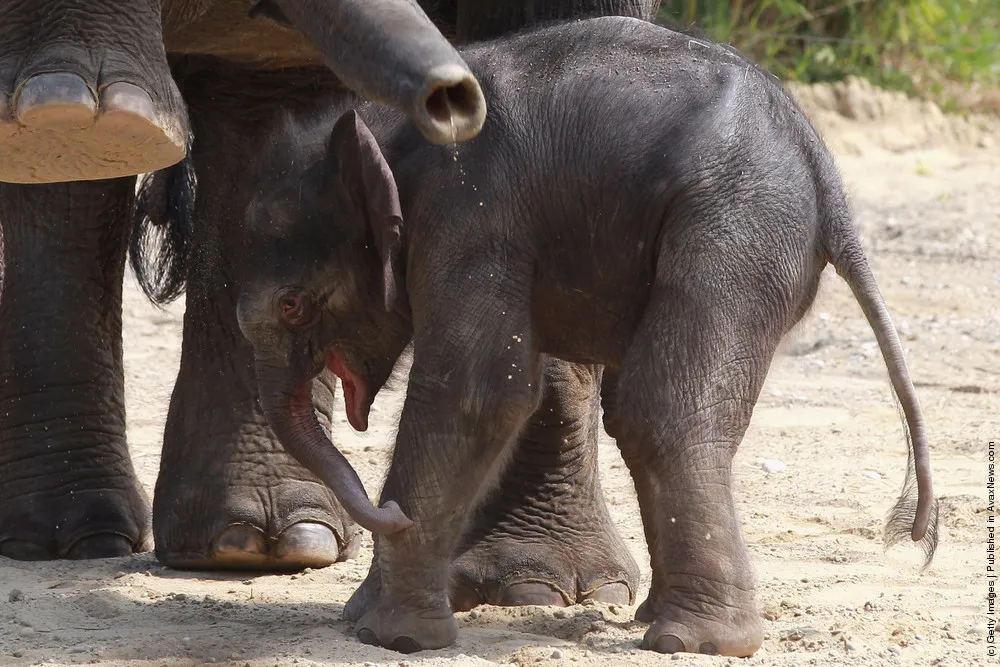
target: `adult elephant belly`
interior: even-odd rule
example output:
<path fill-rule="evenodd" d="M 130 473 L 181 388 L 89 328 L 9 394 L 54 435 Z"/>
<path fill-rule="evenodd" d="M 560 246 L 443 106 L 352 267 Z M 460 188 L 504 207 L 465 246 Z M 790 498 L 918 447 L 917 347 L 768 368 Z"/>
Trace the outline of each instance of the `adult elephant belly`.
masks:
<path fill-rule="evenodd" d="M 438 144 L 467 140 L 479 133 L 487 110 L 481 89 L 461 58 L 419 6 L 411 0 L 259 0 L 254 4 L 243 0 L 168 0 L 164 20 L 164 42 L 170 55 L 204 55 L 262 70 L 272 70 L 292 67 L 327 66 L 346 87 L 368 99 L 385 103 L 407 114 L 427 139 Z"/>
<path fill-rule="evenodd" d="M 280 22 L 251 16 L 252 4 L 242 0 L 96 0 L 8 0 L 0 11 L 0 181 L 12 183 L 48 183 L 115 178 L 158 170 L 178 162 L 185 155 L 188 127 L 184 106 L 168 67 L 166 52 L 207 54 L 268 68 L 325 63 L 351 89 L 407 112 L 429 140 L 441 143 L 469 139 L 479 131 L 486 114 L 480 88 L 457 53 L 417 5 L 403 0 L 269 0 L 262 15 L 278 16 Z"/>

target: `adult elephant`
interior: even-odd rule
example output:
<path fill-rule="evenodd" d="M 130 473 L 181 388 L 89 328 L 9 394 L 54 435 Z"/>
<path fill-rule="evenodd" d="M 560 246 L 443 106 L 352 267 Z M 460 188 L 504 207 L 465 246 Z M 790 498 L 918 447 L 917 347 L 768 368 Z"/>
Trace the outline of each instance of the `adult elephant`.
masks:
<path fill-rule="evenodd" d="M 276 72 L 291 64 L 331 65 L 342 80 L 409 113 L 435 142 L 474 136 L 484 118 L 485 105 L 477 84 L 456 52 L 419 7 L 409 0 L 279 0 L 255 7 L 243 0 L 46 0 L 6 0 L 0 7 L 0 182 L 0 219 L 4 251 L 0 336 L 0 554 L 20 558 L 81 558 L 129 553 L 150 547 L 148 503 L 135 478 L 125 443 L 121 341 L 121 291 L 136 173 L 162 168 L 183 158 L 191 124 L 168 65 L 167 51 L 204 53 Z M 250 434 L 205 429 L 197 437 L 167 439 L 166 460 L 180 450 L 214 449 L 221 457 Z M 177 491 L 169 505 L 203 505 L 192 514 L 234 514 L 234 507 L 204 505 L 210 494 Z M 301 28 L 301 33 L 249 15 L 263 10 Z M 256 90 L 260 103 L 275 105 L 267 90 Z M 222 410 L 235 413 L 242 398 L 233 397 Z M 256 459 L 270 467 L 275 454 Z M 223 349 L 236 343 L 221 337 Z"/>
<path fill-rule="evenodd" d="M 322 104 L 349 87 L 406 111 L 432 142 L 470 138 L 483 122 L 480 90 L 437 28 L 457 42 L 493 37 L 545 19 L 606 14 L 652 17 L 659 0 L 425 0 L 419 9 L 412 0 L 277 0 L 256 4 L 241 0 L 165 0 L 131 0 L 105 12 L 85 0 L 12 1 L 0 14 L 0 73 L 0 180 L 34 185 L 0 185 L 5 270 L 0 320 L 0 554 L 25 559 L 105 557 L 147 550 L 151 540 L 148 502 L 134 476 L 125 441 L 121 339 L 121 290 L 136 174 L 180 160 L 188 133 L 195 137 L 188 162 L 158 174 L 142 198 L 133 254 L 149 294 L 160 301 L 175 297 L 186 280 L 187 298 L 181 366 L 170 404 L 152 514 L 157 557 L 175 567 L 284 569 L 324 565 L 350 557 L 357 549 L 356 529 L 330 491 L 282 451 L 257 406 L 250 348 L 240 335 L 235 316 L 234 241 L 248 196 L 248 166 L 263 128 L 285 109 Z M 597 369 L 561 365 L 548 374 L 543 405 L 526 430 L 501 490 L 481 512 L 456 564 L 455 608 L 486 602 L 567 604 L 584 599 L 633 600 L 637 568 L 610 522 L 596 478 Z M 161 186 L 179 193 L 169 180 L 190 177 L 192 165 L 199 181 L 197 201 L 159 206 Z M 328 377 L 313 392 L 317 409 L 329 424 L 334 384 Z M 149 231 L 165 230 L 166 253 L 144 255 Z M 193 205 L 191 238 L 177 210 Z"/>

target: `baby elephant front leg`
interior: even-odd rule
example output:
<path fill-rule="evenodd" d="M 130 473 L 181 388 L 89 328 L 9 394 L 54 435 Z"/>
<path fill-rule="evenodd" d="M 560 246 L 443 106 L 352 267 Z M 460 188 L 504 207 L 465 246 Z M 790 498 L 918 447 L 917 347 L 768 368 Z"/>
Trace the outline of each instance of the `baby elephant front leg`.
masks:
<path fill-rule="evenodd" d="M 457 639 L 457 627 L 448 598 L 450 561 L 471 511 L 499 477 L 518 433 L 537 405 L 540 376 L 538 354 L 534 351 L 524 318 L 509 317 L 515 309 L 504 303 L 485 304 L 480 298 L 470 300 L 478 313 L 448 314 L 449 326 L 427 327 L 437 334 L 423 337 L 418 329 L 414 345 L 414 359 L 391 466 L 380 502 L 396 501 L 415 525 L 399 533 L 380 536 L 375 561 L 381 581 L 380 594 L 356 625 L 359 640 L 406 653 L 449 646 Z M 508 313 L 501 325 L 483 319 L 483 312 Z"/>

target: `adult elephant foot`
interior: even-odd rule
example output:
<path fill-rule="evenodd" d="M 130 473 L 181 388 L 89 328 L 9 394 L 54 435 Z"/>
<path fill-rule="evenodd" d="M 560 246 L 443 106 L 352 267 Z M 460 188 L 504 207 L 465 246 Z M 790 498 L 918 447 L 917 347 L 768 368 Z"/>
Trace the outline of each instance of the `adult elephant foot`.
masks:
<path fill-rule="evenodd" d="M 25 27 L 4 32 L 5 43 L 0 49 L 0 155 L 0 181 L 19 183 L 46 183 L 117 178 L 164 168 L 182 159 L 186 151 L 187 122 L 181 97 L 171 77 L 160 33 L 160 3 L 152 0 L 128 0 L 122 10 L 129 14 L 128 30 L 110 24 L 109 12 L 93 8 L 93 3 L 80 1 L 73 12 L 67 3 L 58 11 L 66 13 L 66 18 L 53 22 L 49 3 L 16 3 L 3 16 L 5 24 Z"/>
<path fill-rule="evenodd" d="M 123 557 L 149 550 L 152 546 L 148 529 L 148 500 L 136 480 L 125 480 L 126 488 L 109 492 L 93 490 L 77 493 L 51 491 L 41 494 L 33 501 L 17 498 L 0 510 L 0 556 L 27 561 L 64 559 L 75 560 Z M 95 482 L 108 486 L 124 480 L 111 478 Z M 0 479 L 0 486 L 15 487 L 17 480 Z"/>
<path fill-rule="evenodd" d="M 357 530 L 324 486 L 300 468 L 266 438 L 250 438 L 230 443 L 199 443 L 189 446 L 165 445 L 178 455 L 170 465 L 163 467 L 154 498 L 154 521 L 158 560 L 171 567 L 189 569 L 297 571 L 307 567 L 319 568 L 354 557 L 359 545 Z M 209 456 L 192 455 L 196 449 L 209 450 Z"/>
<path fill-rule="evenodd" d="M 639 582 L 638 567 L 610 519 L 599 482 L 597 448 L 600 369 L 550 360 L 546 369 L 544 399 L 520 438 L 514 458 L 496 491 L 479 511 L 452 565 L 451 608 L 463 612 L 481 604 L 566 606 L 589 600 L 630 605 L 634 601 Z M 343 616 L 352 622 L 361 619 L 377 601 L 380 587 L 379 570 L 374 566 L 369 576 L 347 604 Z"/>
<path fill-rule="evenodd" d="M 175 568 L 297 570 L 307 567 L 323 567 L 355 556 L 359 545 L 358 530 L 328 488 L 284 451 L 270 430 L 258 404 L 249 346 L 236 329 L 235 308 L 226 308 L 228 294 L 208 290 L 204 282 L 189 280 L 182 362 L 168 413 L 160 470 L 154 495 L 153 517 L 157 558 Z M 312 395 L 327 427 L 332 407 L 335 376 L 317 378 Z"/>
<path fill-rule="evenodd" d="M 99 558 L 125 556 L 151 548 L 148 499 L 135 476 L 126 443 L 121 333 L 121 291 L 129 215 L 134 191 L 134 178 L 111 181 L 30 187 L 0 184 L 0 398 L 0 556 L 26 560 Z"/>
<path fill-rule="evenodd" d="M 639 583 L 638 567 L 610 519 L 600 482 L 597 450 L 600 368 L 550 360 L 546 369 L 544 399 L 521 436 L 513 460 L 496 494 L 482 507 L 452 567 L 453 585 L 450 600 L 455 611 L 465 611 L 480 604 L 565 606 L 589 600 L 623 604 L 633 603 Z"/>
<path fill-rule="evenodd" d="M 322 567 L 354 557 L 360 544 L 358 531 L 327 488 L 285 453 L 257 412 L 254 399 L 241 396 L 234 400 L 231 392 L 204 390 L 182 368 L 171 406 L 158 481 L 154 496 L 154 524 L 157 558 L 166 565 L 182 569 L 297 571 L 307 567 Z M 330 397 L 332 387 L 318 382 L 313 395 Z"/>

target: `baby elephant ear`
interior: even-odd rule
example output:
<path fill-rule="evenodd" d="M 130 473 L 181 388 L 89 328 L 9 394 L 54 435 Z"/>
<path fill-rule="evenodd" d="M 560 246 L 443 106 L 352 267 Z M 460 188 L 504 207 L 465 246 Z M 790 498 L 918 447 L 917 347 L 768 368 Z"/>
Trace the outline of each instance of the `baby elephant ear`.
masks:
<path fill-rule="evenodd" d="M 382 263 L 384 308 L 388 311 L 393 309 L 397 295 L 395 266 L 401 234 L 402 216 L 397 187 L 392 173 L 371 131 L 354 110 L 349 110 L 340 117 L 333 130 L 330 147 L 331 153 L 338 156 L 341 174 L 345 184 L 363 206 Z"/>

